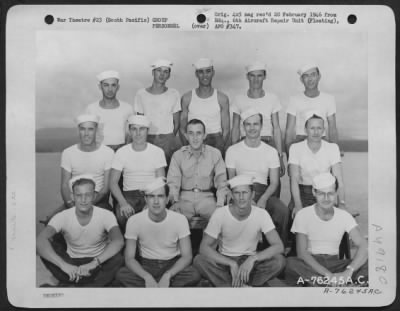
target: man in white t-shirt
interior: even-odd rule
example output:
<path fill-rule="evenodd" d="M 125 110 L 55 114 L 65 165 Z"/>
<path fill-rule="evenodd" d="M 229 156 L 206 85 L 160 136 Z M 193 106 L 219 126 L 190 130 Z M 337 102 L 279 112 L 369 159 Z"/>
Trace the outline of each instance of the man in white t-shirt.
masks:
<path fill-rule="evenodd" d="M 200 276 L 197 270 L 191 266 L 192 256 L 189 226 L 186 218 L 182 215 L 166 209 L 166 205 L 168 201 L 168 187 L 165 182 L 165 178 L 158 178 L 146 186 L 145 191 L 145 196 L 147 207 L 144 211 L 135 215 L 128 220 L 125 236 L 126 240 L 125 259 L 126 266 L 120 269 L 116 277 L 116 281 L 127 287 L 178 287 L 195 286 L 200 280 Z M 139 251 L 137 257 L 137 248 Z"/>
<path fill-rule="evenodd" d="M 182 107 L 180 123 L 180 134 L 183 146 L 188 144 L 185 136 L 186 126 L 188 121 L 192 119 L 199 119 L 205 124 L 207 136 L 204 143 L 220 150 L 223 157 L 225 153 L 225 147 L 230 135 L 230 126 L 229 99 L 225 94 L 212 87 L 212 80 L 215 74 L 213 60 L 206 58 L 201 58 L 192 65 L 195 67 L 195 74 L 199 84 L 197 88 L 184 94 L 181 100 L 181 107 Z"/>
<path fill-rule="evenodd" d="M 298 142 L 303 140 L 306 138 L 306 134 L 304 130 L 304 125 L 306 121 L 304 118 L 304 114 L 309 110 L 317 111 L 327 125 L 328 135 L 327 137 L 329 142 L 338 144 L 338 135 L 336 125 L 336 106 L 335 99 L 332 95 L 319 91 L 318 87 L 321 75 L 317 64 L 310 63 L 301 67 L 298 71 L 301 81 L 305 88 L 304 93 L 299 94 L 290 98 L 289 104 L 287 110 L 286 134 L 285 138 L 286 150 L 288 152 L 292 143 Z"/>
<path fill-rule="evenodd" d="M 89 105 L 86 110 L 86 113 L 98 115 L 100 119 L 99 128 L 96 140 L 110 147 L 115 151 L 126 143 L 127 133 L 126 126 L 127 128 L 127 119 L 133 112 L 132 106 L 124 102 L 117 99 L 117 93 L 120 87 L 119 81 L 120 77 L 118 72 L 111 70 L 100 73 L 97 77 L 99 85 L 99 88 L 102 93 L 102 99 Z"/>
<path fill-rule="evenodd" d="M 151 143 L 163 149 L 165 153 L 168 165 L 172 155 L 179 147 L 177 144 L 176 134 L 178 133 L 181 107 L 180 102 L 180 93 L 175 89 L 167 87 L 166 83 L 170 77 L 171 72 L 172 62 L 160 59 L 156 61 L 151 65 L 152 69 L 153 81 L 150 87 L 139 89 L 134 100 L 134 111 L 138 114 L 147 116 L 151 123 L 147 140 Z"/>
<path fill-rule="evenodd" d="M 254 183 L 254 187 L 255 193 L 254 200 L 257 206 L 267 210 L 270 215 L 285 246 L 287 245 L 288 227 L 290 213 L 288 207 L 276 196 L 275 192 L 279 183 L 279 174 L 280 164 L 277 150 L 262 141 L 260 135 L 263 124 L 263 116 L 256 109 L 251 108 L 244 111 L 241 115 L 241 117 L 246 135 L 244 139 L 238 143 L 229 147 L 226 153 L 225 161 L 228 173 L 228 178 L 232 178 L 237 175 L 247 174 L 255 178 Z"/>
<path fill-rule="evenodd" d="M 285 170 L 283 159 L 282 136 L 279 121 L 279 112 L 281 109 L 280 99 L 274 93 L 266 92 L 262 87 L 267 75 L 266 65 L 258 61 L 246 66 L 246 77 L 249 83 L 249 88 L 246 94 L 240 94 L 234 98 L 231 108 L 233 112 L 232 131 L 232 144 L 237 143 L 245 134 L 244 130 L 241 125 L 241 121 L 240 114 L 250 108 L 254 108 L 262 114 L 263 118 L 263 126 L 261 132 L 261 140 L 278 150 L 281 168 L 280 176 L 284 176 Z"/>
<path fill-rule="evenodd" d="M 194 265 L 203 277 L 210 281 L 214 287 L 226 287 L 265 286 L 267 281 L 278 275 L 284 267 L 285 260 L 281 253 L 283 252 L 283 244 L 267 211 L 251 204 L 254 193 L 251 176 L 246 175 L 239 175 L 228 181 L 232 191 L 233 203 L 216 210 L 212 216 L 204 233 L 200 248 L 200 254 L 195 257 Z M 264 234 L 270 246 L 262 251 L 257 251 L 257 244 L 262 234 Z"/>
<path fill-rule="evenodd" d="M 104 209 L 96 207 L 92 203 L 95 197 L 95 180 L 87 177 L 77 176 L 72 181 L 72 195 L 75 206 L 59 213 L 52 218 L 49 223 L 39 235 L 37 239 L 37 251 L 46 266 L 60 283 L 58 286 L 101 287 L 110 284 L 119 268 L 123 263 L 123 258 L 120 252 L 124 244 L 123 236 L 120 231 L 113 213 Z M 62 233 L 66 242 L 66 249 L 51 239 L 58 233 Z"/>
<path fill-rule="evenodd" d="M 359 286 L 368 286 L 368 266 L 367 261 L 368 257 L 367 242 L 362 236 L 354 219 L 348 212 L 335 207 L 337 186 L 336 179 L 329 173 L 323 173 L 313 178 L 313 194 L 316 199 L 316 203 L 303 209 L 296 214 L 291 231 L 296 234 L 297 257 L 288 257 L 285 272 L 285 279 L 288 285 L 299 286 L 347 286 L 355 284 Z M 338 255 L 340 242 L 345 232 L 349 233 L 351 239 L 356 247 L 356 251 L 353 259 L 339 259 Z"/>
<path fill-rule="evenodd" d="M 312 192 L 312 180 L 315 176 L 325 172 L 332 172 L 336 178 L 339 186 L 338 191 L 339 202 L 339 207 L 346 208 L 345 199 L 345 191 L 343 179 L 340 152 L 337 144 L 327 142 L 322 138 L 324 130 L 324 121 L 322 117 L 318 115 L 316 111 L 309 111 L 306 115 L 305 131 L 307 135 L 306 139 L 300 142 L 291 145 L 289 155 L 289 172 L 291 189 L 291 193 L 294 203 L 294 208 L 291 214 L 295 215 L 301 208 L 311 205 L 315 203 L 315 197 Z"/>
<path fill-rule="evenodd" d="M 116 207 L 114 206 L 117 219 L 122 231 L 124 232 L 127 219 L 134 214 L 141 211 L 145 205 L 144 195 L 143 191 L 144 187 L 156 177 L 165 177 L 165 171 L 166 163 L 164 151 L 160 148 L 147 142 L 147 136 L 150 125 L 150 122 L 146 116 L 138 115 L 132 115 L 128 120 L 132 143 L 126 145 L 118 150 L 115 155 L 110 176 L 110 188 L 117 201 Z M 118 184 L 121 174 L 123 175 L 123 189 L 121 190 Z"/>

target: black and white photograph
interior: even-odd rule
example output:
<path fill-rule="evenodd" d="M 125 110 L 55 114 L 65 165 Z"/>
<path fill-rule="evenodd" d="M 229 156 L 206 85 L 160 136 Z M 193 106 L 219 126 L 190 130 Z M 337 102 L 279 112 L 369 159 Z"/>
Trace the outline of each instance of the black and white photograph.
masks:
<path fill-rule="evenodd" d="M 345 306 L 382 306 L 392 303 L 396 290 L 395 151 L 394 15 L 387 7 L 339 6 L 135 6 L 79 6 L 22 5 L 9 10 L 7 26 L 7 220 L 8 292 L 12 304 L 27 307 L 200 307 Z M 31 290 L 30 294 L 17 290 L 20 286 Z M 89 301 L 86 293 L 96 298 Z"/>

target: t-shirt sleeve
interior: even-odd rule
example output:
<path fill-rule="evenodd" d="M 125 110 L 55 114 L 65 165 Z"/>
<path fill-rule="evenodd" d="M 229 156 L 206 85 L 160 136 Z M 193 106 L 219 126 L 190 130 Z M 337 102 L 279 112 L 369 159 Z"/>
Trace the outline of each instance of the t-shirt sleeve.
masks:
<path fill-rule="evenodd" d="M 346 211 L 342 211 L 344 215 L 343 223 L 346 225 L 344 227 L 346 232 L 348 233 L 354 228 L 358 225 L 357 224 L 354 218 L 351 214 Z"/>
<path fill-rule="evenodd" d="M 225 158 L 225 163 L 227 168 L 236 169 L 234 156 L 232 146 L 227 149 L 227 150 Z"/>
<path fill-rule="evenodd" d="M 123 152 L 122 154 L 123 149 L 119 149 L 116 153 L 114 157 L 113 158 L 111 168 L 115 169 L 119 171 L 122 171 L 124 166 Z"/>
<path fill-rule="evenodd" d="M 66 150 L 65 149 L 62 153 L 61 158 L 61 167 L 67 171 L 71 173 L 72 172 L 72 168 L 70 156 L 68 151 Z"/>
<path fill-rule="evenodd" d="M 327 116 L 331 116 L 336 113 L 336 104 L 335 97 L 331 95 L 329 99 L 327 110 Z"/>
<path fill-rule="evenodd" d="M 112 164 L 114 156 L 114 153 L 112 149 L 108 147 L 105 147 L 105 160 L 106 158 L 104 165 L 104 170 L 108 170 L 111 169 Z"/>
<path fill-rule="evenodd" d="M 240 115 L 240 109 L 238 104 L 239 100 L 237 96 L 235 97 L 234 97 L 230 106 L 230 110 L 232 113 L 236 113 L 236 114 Z"/>
<path fill-rule="evenodd" d="M 211 237 L 215 239 L 218 239 L 219 234 L 221 233 L 222 225 L 222 219 L 221 217 L 223 216 L 222 211 L 224 210 L 217 209 L 212 215 L 205 230 L 203 231 L 206 233 Z"/>
<path fill-rule="evenodd" d="M 332 142 L 331 147 L 331 152 L 329 153 L 331 157 L 331 165 L 333 165 L 341 162 L 341 158 L 339 148 L 337 144 L 333 144 Z"/>
<path fill-rule="evenodd" d="M 186 217 L 180 214 L 178 214 L 179 217 L 176 222 L 178 227 L 177 230 L 178 239 L 181 239 L 190 235 L 190 231 L 188 221 Z"/>
<path fill-rule="evenodd" d="M 276 168 L 280 167 L 279 155 L 278 154 L 277 150 L 273 148 L 271 151 L 270 166 L 268 167 L 272 168 Z"/>
<path fill-rule="evenodd" d="M 261 208 L 262 214 L 261 216 L 260 214 L 261 227 L 261 231 L 265 234 L 274 229 L 275 229 L 275 225 L 274 225 L 272 220 L 271 217 L 268 212 L 262 209 Z"/>
<path fill-rule="evenodd" d="M 155 163 L 155 167 L 157 168 L 166 167 L 167 165 L 164 151 L 160 148 L 157 147 L 157 158 Z"/>
<path fill-rule="evenodd" d="M 275 113 L 280 111 L 282 108 L 280 101 L 278 97 L 278 96 L 275 95 L 274 97 L 273 104 L 272 108 L 271 113 Z"/>
<path fill-rule="evenodd" d="M 139 218 L 136 217 L 139 217 L 139 214 L 136 214 L 128 219 L 126 226 L 125 237 L 127 239 L 131 239 L 138 240 L 139 231 L 139 227 L 140 225 L 139 221 L 135 221 Z"/>
<path fill-rule="evenodd" d="M 109 232 L 113 227 L 118 226 L 116 219 L 116 218 L 112 212 L 106 210 L 102 210 L 103 214 L 103 221 L 104 227 L 107 232 Z"/>
<path fill-rule="evenodd" d="M 294 144 L 292 144 L 289 149 L 289 157 L 288 164 L 300 165 L 300 161 L 299 157 L 298 150 L 297 146 Z"/>
<path fill-rule="evenodd" d="M 144 114 L 144 111 L 142 103 L 142 99 L 140 93 L 141 95 L 141 90 L 139 90 L 136 94 L 134 99 L 134 103 L 133 107 L 134 113 L 137 113 Z"/>
<path fill-rule="evenodd" d="M 308 234 L 308 232 L 305 219 L 303 210 L 302 210 L 297 213 L 296 213 L 291 230 L 291 232 L 295 233 L 299 233 Z"/>
<path fill-rule="evenodd" d="M 289 98 L 289 103 L 286 111 L 287 113 L 288 114 L 292 114 L 290 115 L 296 116 L 297 114 L 296 103 L 295 96 L 294 98 L 293 96 Z"/>
<path fill-rule="evenodd" d="M 47 225 L 53 227 L 57 233 L 61 231 L 65 225 L 65 212 L 61 212 L 52 217 Z"/>
<path fill-rule="evenodd" d="M 174 90 L 174 103 L 172 109 L 172 113 L 175 113 L 181 111 L 181 106 L 180 95 L 178 91 L 176 90 Z"/>

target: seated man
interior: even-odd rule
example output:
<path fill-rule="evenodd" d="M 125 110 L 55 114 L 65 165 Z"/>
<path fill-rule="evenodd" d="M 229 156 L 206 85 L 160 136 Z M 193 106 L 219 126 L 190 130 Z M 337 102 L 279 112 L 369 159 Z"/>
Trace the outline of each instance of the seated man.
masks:
<path fill-rule="evenodd" d="M 263 125 L 263 116 L 260 112 L 252 107 L 242 112 L 241 116 L 246 137 L 238 143 L 229 147 L 226 153 L 226 163 L 228 174 L 228 178 L 232 178 L 237 175 L 247 174 L 254 177 L 254 200 L 256 205 L 266 210 L 271 217 L 278 233 L 285 246 L 287 241 L 290 213 L 288 207 L 276 196 L 275 192 L 279 184 L 279 177 L 280 163 L 277 150 L 265 143 L 261 139 L 261 132 Z"/>
<path fill-rule="evenodd" d="M 146 116 L 138 115 L 133 115 L 128 118 L 129 129 L 132 139 L 132 143 L 126 145 L 118 150 L 115 155 L 112 165 L 110 180 L 110 186 L 112 193 L 118 202 L 115 207 L 115 211 L 118 223 L 124 233 L 127 219 L 134 214 L 142 211 L 145 204 L 143 188 L 156 177 L 165 177 L 165 171 L 166 161 L 164 151 L 160 148 L 147 142 L 147 136 L 150 123 Z M 118 184 L 121 174 L 123 174 L 123 189 L 122 193 Z"/>
<path fill-rule="evenodd" d="M 128 287 L 177 287 L 194 286 L 200 281 L 200 276 L 197 271 L 191 266 L 192 258 L 192 254 L 190 240 L 190 233 L 187 221 L 184 216 L 166 209 L 166 204 L 168 200 L 168 187 L 165 182 L 164 178 L 157 178 L 145 188 L 145 197 L 148 208 L 128 219 L 125 237 L 126 239 L 125 260 L 126 267 L 121 268 L 117 274 L 116 281 Z M 135 258 L 139 247 L 139 257 Z"/>
<path fill-rule="evenodd" d="M 74 207 L 63 211 L 54 216 L 37 238 L 37 251 L 45 265 L 60 282 L 60 286 L 68 286 L 101 287 L 105 286 L 113 280 L 115 274 L 123 263 L 123 256 L 119 253 L 125 243 L 116 221 L 115 217 L 112 212 L 94 206 L 93 201 L 95 197 L 95 182 L 93 178 L 77 176 L 72 181 L 72 195 L 75 203 Z M 63 235 L 67 245 L 66 250 L 51 240 L 54 235 L 60 231 Z"/>
<path fill-rule="evenodd" d="M 171 209 L 185 215 L 190 222 L 194 216 L 199 216 L 207 222 L 216 208 L 216 201 L 212 189 L 217 189 L 218 204 L 222 206 L 224 202 L 223 190 L 226 190 L 226 167 L 219 150 L 203 143 L 207 134 L 204 123 L 200 120 L 196 119 L 192 119 L 187 123 L 185 136 L 189 143 L 189 145 L 183 147 L 174 153 L 170 165 L 167 178 L 170 189 L 170 201 L 174 204 Z"/>
<path fill-rule="evenodd" d="M 194 264 L 202 276 L 210 281 L 215 287 L 225 287 L 264 286 L 267 281 L 278 275 L 284 267 L 285 260 L 281 253 L 284 251 L 283 244 L 276 231 L 270 216 L 265 210 L 253 205 L 252 200 L 254 192 L 251 176 L 241 175 L 229 180 L 230 187 L 232 191 L 233 203 L 216 210 L 212 216 L 205 231 L 200 247 L 200 254 L 195 257 Z M 258 241 L 262 232 L 271 246 L 261 251 L 256 251 Z"/>
<path fill-rule="evenodd" d="M 285 279 L 289 285 L 305 285 L 318 286 L 355 284 L 368 286 L 367 241 L 363 238 L 353 217 L 347 211 L 334 207 L 337 193 L 337 180 L 329 173 L 323 173 L 313 178 L 313 193 L 316 199 L 316 204 L 304 208 L 296 214 L 291 231 L 296 233 L 297 257 L 288 257 L 285 272 Z M 357 249 L 353 259 L 339 259 L 338 255 L 340 242 L 344 232 L 348 232 Z"/>

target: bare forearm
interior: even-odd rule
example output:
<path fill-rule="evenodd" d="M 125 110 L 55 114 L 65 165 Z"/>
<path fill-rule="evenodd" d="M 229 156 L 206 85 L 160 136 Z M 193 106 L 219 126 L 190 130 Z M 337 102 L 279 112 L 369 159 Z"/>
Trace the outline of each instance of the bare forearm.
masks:
<path fill-rule="evenodd" d="M 259 252 L 255 255 L 257 261 L 261 261 L 272 258 L 274 256 L 280 254 L 282 254 L 284 250 L 283 244 L 279 245 L 272 245 L 269 247 L 260 252 Z"/>
<path fill-rule="evenodd" d="M 308 251 L 303 251 L 305 252 L 298 256 L 301 259 L 307 264 L 316 272 L 321 275 L 326 276 L 332 273 L 331 272 L 326 268 L 320 264 L 318 262 Z"/>
<path fill-rule="evenodd" d="M 227 266 L 231 266 L 231 265 L 233 262 L 233 260 L 221 254 L 214 249 L 213 249 L 209 247 L 202 247 L 201 246 L 200 251 L 201 254 L 210 258 L 215 262 L 222 265 Z"/>
<path fill-rule="evenodd" d="M 282 148 L 282 139 L 281 130 L 279 129 L 275 129 L 274 127 L 273 133 L 274 137 L 274 140 L 275 146 L 279 154 L 281 155 L 283 151 Z"/>
<path fill-rule="evenodd" d="M 97 257 L 100 261 L 102 263 L 106 261 L 115 255 L 121 250 L 124 245 L 124 243 L 123 241 L 115 240 L 116 241 L 111 241 L 106 247 L 102 253 L 98 256 Z"/>
<path fill-rule="evenodd" d="M 303 207 L 302 204 L 300 194 L 299 184 L 295 181 L 292 181 L 291 184 L 291 191 L 293 199 L 294 202 L 296 207 Z"/>
<path fill-rule="evenodd" d="M 117 183 L 111 183 L 110 188 L 112 193 L 117 200 L 120 205 L 125 205 L 127 202 L 124 197 Z"/>
<path fill-rule="evenodd" d="M 179 258 L 172 267 L 168 270 L 172 278 L 174 276 L 184 269 L 188 266 L 189 266 L 192 260 L 192 259 L 191 255 L 186 257 L 183 256 Z"/>
<path fill-rule="evenodd" d="M 61 268 L 61 267 L 65 262 L 54 250 L 49 240 L 47 239 L 39 239 L 38 237 L 37 246 L 37 252 L 40 256 Z"/>
<path fill-rule="evenodd" d="M 126 265 L 128 268 L 130 270 L 136 274 L 143 279 L 144 279 L 149 276 L 151 276 L 151 274 L 145 270 L 143 268 L 137 260 L 133 258 L 126 260 Z"/>

